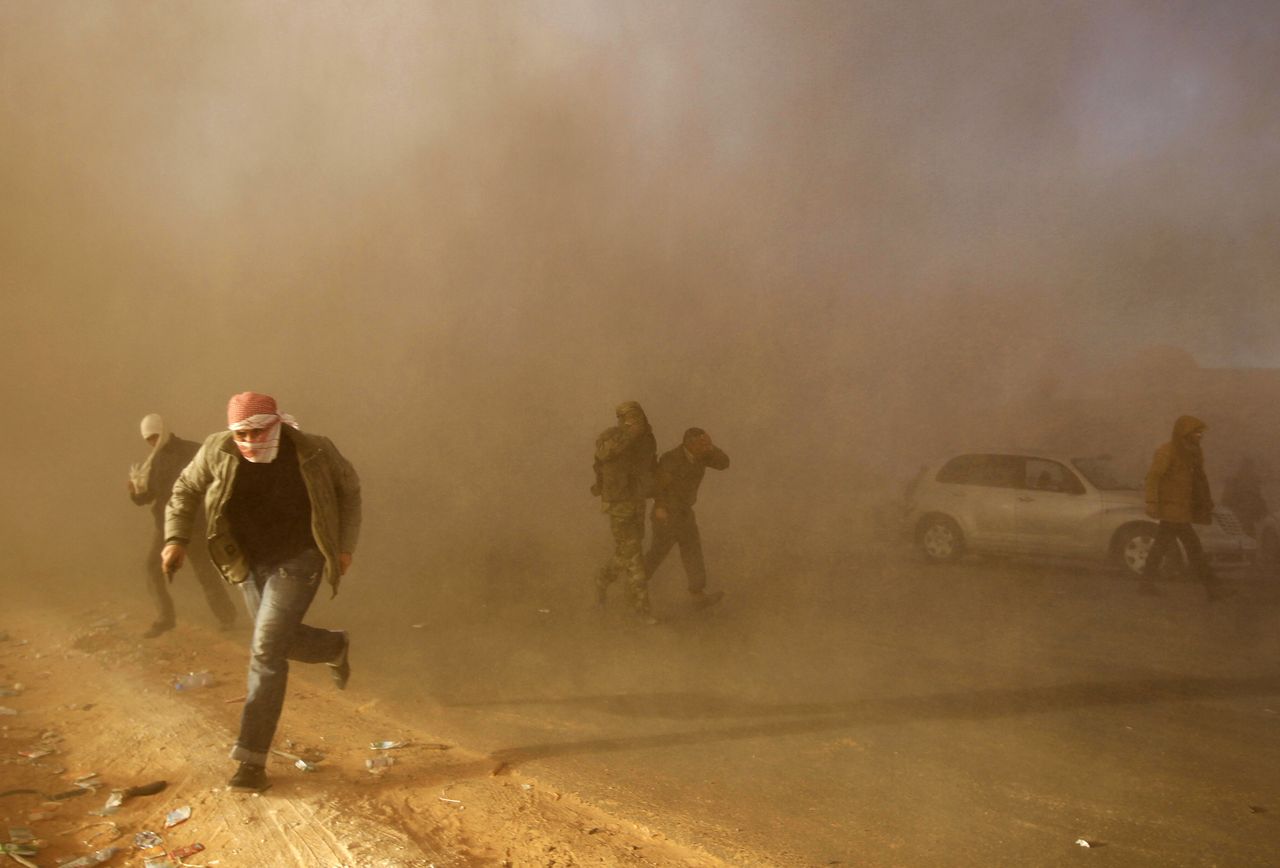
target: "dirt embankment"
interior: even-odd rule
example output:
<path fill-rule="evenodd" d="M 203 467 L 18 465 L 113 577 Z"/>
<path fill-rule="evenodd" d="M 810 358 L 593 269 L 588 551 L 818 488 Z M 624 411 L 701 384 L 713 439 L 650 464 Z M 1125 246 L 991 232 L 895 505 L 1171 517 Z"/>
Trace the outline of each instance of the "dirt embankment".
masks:
<path fill-rule="evenodd" d="M 723 861 L 616 817 L 460 746 L 442 744 L 428 732 L 382 711 L 378 700 L 356 689 L 337 693 L 320 667 L 295 666 L 275 748 L 292 756 L 277 755 L 268 769 L 274 785 L 260 796 L 227 790 L 226 780 L 235 765 L 225 757 L 237 726 L 243 692 L 246 634 L 220 635 L 184 624 L 158 640 L 140 640 L 140 623 L 107 608 L 68 615 L 37 606 L 6 605 L 0 651 L 0 708 L 0 817 L 10 842 L 32 835 L 36 840 L 29 862 L 43 867 L 109 847 L 121 848 L 106 865 L 136 865 L 198 843 L 203 851 L 169 860 L 172 865 L 269 866 L 419 866 L 508 865 L 719 866 Z M 160 780 L 168 782 L 162 792 L 129 798 L 113 813 L 102 815 L 112 791 Z M 177 692 L 174 676 L 193 670 L 211 672 L 212 685 Z M 135 847 L 135 835 L 156 832 L 164 843 L 145 851 Z M 190 818 L 166 829 L 169 813 L 190 807 Z M 391 756 L 395 763 L 371 773 L 366 759 Z M 369 745 L 380 740 L 407 742 L 404 747 L 375 752 Z M 314 772 L 297 768 L 295 758 L 311 761 Z"/>

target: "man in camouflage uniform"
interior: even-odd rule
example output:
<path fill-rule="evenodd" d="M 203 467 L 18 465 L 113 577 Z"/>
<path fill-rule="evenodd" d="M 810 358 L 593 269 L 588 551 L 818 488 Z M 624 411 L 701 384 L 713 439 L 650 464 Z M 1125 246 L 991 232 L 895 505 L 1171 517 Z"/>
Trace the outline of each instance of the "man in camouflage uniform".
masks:
<path fill-rule="evenodd" d="M 650 611 L 647 581 L 642 555 L 644 532 L 645 499 L 651 495 L 656 465 L 656 440 L 642 408 L 637 402 L 627 401 L 616 408 L 617 425 L 606 430 L 597 438 L 594 459 L 595 482 L 590 491 L 602 499 L 602 510 L 608 514 L 615 547 L 613 555 L 598 572 L 596 579 L 597 603 L 604 605 L 608 586 L 621 575 L 625 575 L 628 597 L 637 614 L 647 623 L 657 623 Z"/>

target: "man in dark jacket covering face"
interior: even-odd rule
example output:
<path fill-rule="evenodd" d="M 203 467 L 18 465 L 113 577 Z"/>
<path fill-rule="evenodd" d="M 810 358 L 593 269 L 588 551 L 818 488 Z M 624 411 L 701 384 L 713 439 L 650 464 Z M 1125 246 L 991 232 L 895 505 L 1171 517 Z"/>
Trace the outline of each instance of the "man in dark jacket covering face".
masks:
<path fill-rule="evenodd" d="M 165 511 L 176 479 L 198 450 L 199 444 L 178 437 L 170 432 L 161 416 L 153 413 L 143 418 L 140 428 L 143 439 L 152 447 L 146 461 L 131 468 L 128 490 L 134 504 L 151 506 L 154 527 L 146 564 L 147 586 L 158 616 L 142 636 L 153 638 L 173 628 L 176 622 L 175 608 L 161 565 L 160 554 L 164 544 Z M 235 621 L 235 609 L 227 593 L 224 582 L 206 552 L 192 558 L 193 569 L 210 608 L 224 630 L 229 629 Z M 197 522 L 198 529 L 203 533 L 202 511 Z"/>
<path fill-rule="evenodd" d="M 1201 441 L 1207 426 L 1194 416 L 1181 416 L 1175 423 L 1171 439 L 1156 450 L 1146 481 L 1146 513 L 1160 523 L 1145 565 L 1143 590 L 1149 593 L 1154 590 L 1153 579 L 1157 577 L 1165 555 L 1175 540 L 1181 543 L 1192 569 L 1205 587 L 1208 599 L 1213 600 L 1228 596 L 1210 567 L 1193 524 L 1211 524 L 1214 506 L 1204 465 Z"/>
<path fill-rule="evenodd" d="M 730 462 L 728 455 L 713 443 L 709 434 L 700 428 L 690 428 L 685 432 L 681 444 L 663 454 L 658 461 L 652 518 L 653 538 L 645 559 L 646 572 L 652 577 L 673 546 L 678 545 L 692 602 L 695 608 L 706 608 L 715 604 L 722 598 L 724 592 L 705 593 L 707 579 L 700 534 L 694 508 L 706 468 L 721 470 L 728 469 Z"/>

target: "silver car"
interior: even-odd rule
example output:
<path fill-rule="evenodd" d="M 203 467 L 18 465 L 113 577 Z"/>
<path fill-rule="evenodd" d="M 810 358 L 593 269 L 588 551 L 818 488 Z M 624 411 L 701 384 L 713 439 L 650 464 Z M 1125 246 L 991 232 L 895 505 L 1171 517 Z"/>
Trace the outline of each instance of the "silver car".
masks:
<path fill-rule="evenodd" d="M 1117 480 L 1106 458 L 1072 458 L 1035 452 L 1008 451 L 965 453 L 923 470 L 907 492 L 906 525 L 925 557 L 933 561 L 954 560 L 966 551 L 1086 558 L 1116 563 L 1134 574 L 1142 571 L 1158 525 L 1145 514 L 1144 495 L 1136 486 Z M 1212 560 L 1249 563 L 1257 547 L 1253 540 L 1244 534 L 1237 519 L 1229 510 L 1217 508 L 1211 525 L 1196 527 L 1206 553 Z"/>

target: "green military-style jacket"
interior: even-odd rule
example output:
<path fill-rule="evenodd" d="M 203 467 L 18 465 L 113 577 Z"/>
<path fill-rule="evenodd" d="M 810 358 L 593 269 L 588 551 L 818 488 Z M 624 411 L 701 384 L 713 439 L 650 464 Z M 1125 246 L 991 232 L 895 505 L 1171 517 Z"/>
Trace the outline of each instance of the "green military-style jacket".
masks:
<path fill-rule="evenodd" d="M 233 489 L 240 460 L 240 453 L 229 430 L 209 436 L 175 482 L 166 512 L 165 541 L 186 544 L 191 538 L 193 523 L 202 496 L 207 514 L 208 544 L 212 560 L 227 581 L 238 584 L 248 578 L 248 564 L 231 532 L 225 510 Z M 361 524 L 361 492 L 359 479 L 353 467 L 328 438 L 282 427 L 282 436 L 290 438 L 296 446 L 300 471 L 310 500 L 312 535 L 325 560 L 324 579 L 331 583 L 335 594 L 340 581 L 339 553 L 354 553 Z"/>

